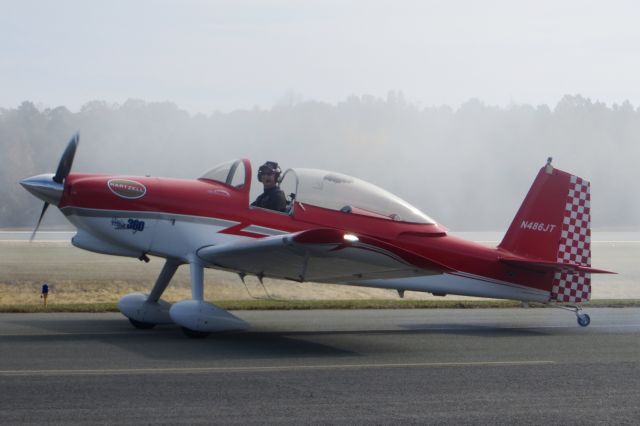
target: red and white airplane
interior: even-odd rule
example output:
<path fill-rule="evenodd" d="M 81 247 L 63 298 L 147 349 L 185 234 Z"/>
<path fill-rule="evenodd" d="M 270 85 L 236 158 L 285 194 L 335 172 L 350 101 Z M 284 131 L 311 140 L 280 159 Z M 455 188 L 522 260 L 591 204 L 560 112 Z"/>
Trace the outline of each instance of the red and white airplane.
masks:
<path fill-rule="evenodd" d="M 289 195 L 287 212 L 278 212 L 250 206 L 251 164 L 245 158 L 217 166 L 197 180 L 69 173 L 79 138 L 77 134 L 70 140 L 55 174 L 42 174 L 22 180 L 21 185 L 45 203 L 34 235 L 49 204 L 55 204 L 78 231 L 71 241 L 76 247 L 104 254 L 133 257 L 148 261 L 147 254 L 167 259 L 150 294 L 133 293 L 122 297 L 117 306 L 136 328 L 150 328 L 157 324 L 176 323 L 191 337 L 203 337 L 215 331 L 247 329 L 247 323 L 203 299 L 203 269 L 214 268 L 237 272 L 243 280 L 246 274 L 296 281 L 345 284 L 398 290 L 401 297 L 406 290 L 428 292 L 438 295 L 450 294 L 547 303 L 573 310 L 581 327 L 591 322 L 578 304 L 590 300 L 591 274 L 608 272 L 591 268 L 590 233 L 590 183 L 547 164 L 542 167 L 501 243 L 495 249 L 449 235 L 446 229 L 408 203 L 386 191 L 354 177 L 323 170 L 290 168 L 282 175 L 280 185 Z M 170 304 L 160 298 L 178 267 L 185 264 L 190 268 L 192 299 Z"/>

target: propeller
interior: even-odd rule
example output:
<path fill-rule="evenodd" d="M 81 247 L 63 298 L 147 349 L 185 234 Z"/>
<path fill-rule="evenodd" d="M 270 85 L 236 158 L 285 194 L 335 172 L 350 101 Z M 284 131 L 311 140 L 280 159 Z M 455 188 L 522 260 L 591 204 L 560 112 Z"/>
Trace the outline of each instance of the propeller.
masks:
<path fill-rule="evenodd" d="M 77 131 L 72 137 L 67 146 L 60 160 L 56 173 L 53 178 L 53 181 L 57 183 L 62 183 L 66 178 L 70 172 L 74 158 L 75 154 L 79 141 L 79 134 Z"/>
<path fill-rule="evenodd" d="M 44 215 L 46 211 L 50 204 L 49 202 L 45 202 L 37 223 L 30 237 L 29 241 L 32 242 L 40 225 Z"/>
<path fill-rule="evenodd" d="M 79 141 L 79 133 L 75 133 L 70 140 L 59 162 L 55 175 L 42 175 L 23 180 L 21 183 L 26 189 L 45 201 L 42 210 L 35 228 L 29 240 L 32 242 L 38 230 L 44 215 L 52 201 L 58 201 L 62 196 L 62 192 L 64 188 L 64 182 L 69 174 L 72 166 L 75 154 Z"/>

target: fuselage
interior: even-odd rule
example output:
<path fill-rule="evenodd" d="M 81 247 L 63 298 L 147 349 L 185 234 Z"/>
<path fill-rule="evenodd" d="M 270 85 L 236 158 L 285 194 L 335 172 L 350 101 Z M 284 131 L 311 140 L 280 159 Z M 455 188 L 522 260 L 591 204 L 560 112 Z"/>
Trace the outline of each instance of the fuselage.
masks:
<path fill-rule="evenodd" d="M 189 263 L 200 247 L 297 232 L 317 228 L 338 228 L 355 234 L 373 237 L 446 266 L 449 273 L 387 280 L 382 279 L 346 282 L 350 284 L 404 290 L 430 291 L 436 294 L 461 294 L 474 296 L 547 301 L 548 294 L 541 285 L 545 272 L 523 270 L 501 262 L 502 251 L 449 235 L 443 226 L 433 223 L 409 223 L 366 212 L 333 210 L 294 200 L 287 214 L 249 206 L 250 173 L 244 184 L 235 186 L 207 179 L 192 180 L 151 177 L 69 174 L 59 207 L 68 220 L 79 229 L 73 240 L 74 245 L 89 250 L 109 254 L 138 257 L 148 254 Z"/>
<path fill-rule="evenodd" d="M 326 170 L 293 168 L 282 173 L 276 162 L 265 162 L 256 178 L 271 192 L 254 203 L 273 210 L 253 206 L 250 199 L 252 178 L 251 163 L 245 159 L 221 163 L 196 180 L 70 173 L 79 138 L 77 132 L 70 140 L 54 173 L 32 176 L 19 182 L 25 189 L 45 202 L 31 238 L 33 239 L 49 205 L 56 205 L 79 230 L 72 240 L 74 246 L 99 253 L 132 257 L 149 262 L 149 254 L 167 259 L 149 294 L 133 292 L 122 297 L 117 306 L 136 328 L 150 328 L 158 324 L 178 323 L 189 337 L 203 337 L 212 332 L 247 329 L 247 322 L 204 300 L 204 268 L 218 268 L 237 272 L 241 279 L 254 274 L 262 283 L 263 277 L 396 289 L 401 297 L 406 290 L 538 302 L 581 303 L 591 298 L 591 273 L 609 273 L 591 267 L 590 230 L 590 184 L 586 180 L 553 167 L 550 160 L 541 168 L 498 248 L 492 248 L 448 235 L 446 229 L 412 205 L 379 187 L 350 176 Z M 189 264 L 191 299 L 170 303 L 161 297 L 181 264 Z M 590 318 L 573 305 L 579 325 L 588 326 Z M 271 180 L 262 181 L 263 174 L 280 183 L 276 193 Z M 262 202 L 272 196 L 276 203 Z"/>

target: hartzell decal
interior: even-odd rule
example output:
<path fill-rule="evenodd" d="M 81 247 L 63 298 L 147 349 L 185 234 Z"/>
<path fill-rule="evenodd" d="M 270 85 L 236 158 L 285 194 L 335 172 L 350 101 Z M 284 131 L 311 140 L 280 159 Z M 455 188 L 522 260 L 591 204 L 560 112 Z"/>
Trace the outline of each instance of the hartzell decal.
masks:
<path fill-rule="evenodd" d="M 146 188 L 143 184 L 136 181 L 123 179 L 110 179 L 107 184 L 109 189 L 116 195 L 122 198 L 129 199 L 138 199 L 143 197 L 146 193 Z"/>

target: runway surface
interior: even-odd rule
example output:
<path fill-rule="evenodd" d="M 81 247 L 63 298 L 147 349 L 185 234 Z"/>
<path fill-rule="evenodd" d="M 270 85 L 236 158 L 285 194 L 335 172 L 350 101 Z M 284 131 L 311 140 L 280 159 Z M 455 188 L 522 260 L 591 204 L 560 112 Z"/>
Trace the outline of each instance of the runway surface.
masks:
<path fill-rule="evenodd" d="M 274 423 L 334 423 L 351 424 L 430 423 L 481 424 L 535 423 L 589 424 L 594 423 L 635 423 L 640 419 L 640 308 L 612 309 L 587 309 L 593 321 L 588 328 L 579 328 L 572 313 L 553 309 L 236 312 L 253 326 L 252 331 L 197 340 L 187 339 L 176 326 L 164 326 L 145 331 L 133 329 L 120 314 L 0 314 L 0 424 L 148 424 L 207 423 L 239 424 Z"/>

